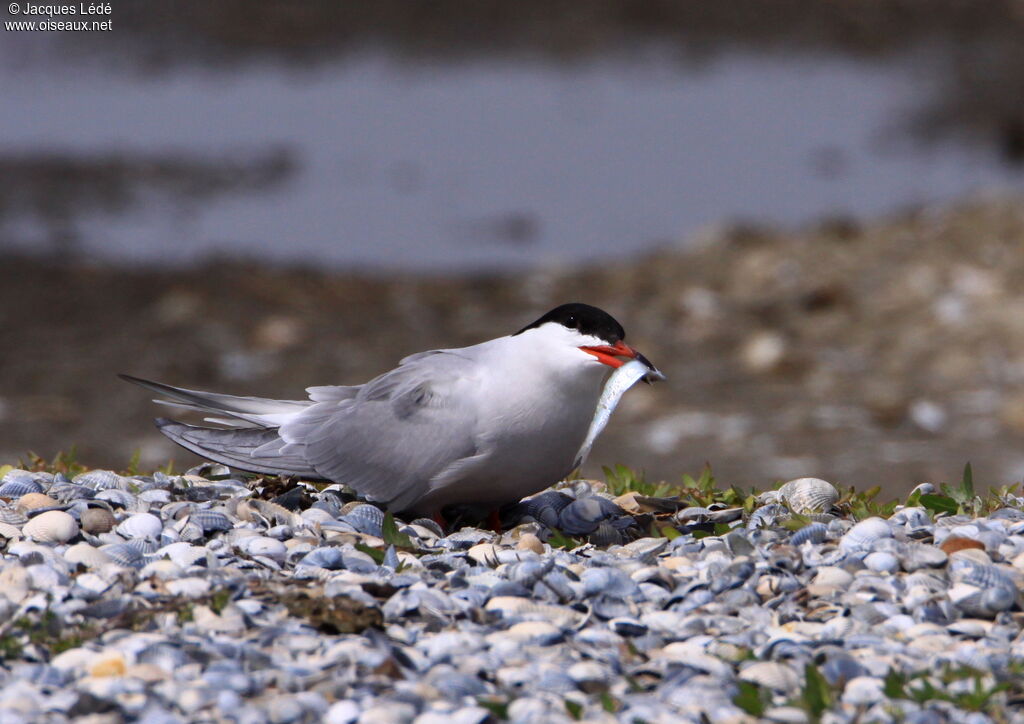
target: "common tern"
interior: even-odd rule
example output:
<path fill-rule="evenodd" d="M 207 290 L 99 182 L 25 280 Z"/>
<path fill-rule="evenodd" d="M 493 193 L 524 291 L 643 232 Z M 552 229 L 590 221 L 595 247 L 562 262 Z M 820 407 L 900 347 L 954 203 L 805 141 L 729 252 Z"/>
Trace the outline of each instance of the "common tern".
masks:
<path fill-rule="evenodd" d="M 358 386 L 319 386 L 307 388 L 308 401 L 276 400 L 192 391 L 121 374 L 122 378 L 170 398 L 155 402 L 218 415 L 204 419 L 224 427 L 203 427 L 160 418 L 155 422 L 162 433 L 181 446 L 205 458 L 245 471 L 295 476 L 347 484 L 363 496 L 397 512 L 436 514 L 449 504 L 468 504 L 494 508 L 540 491 L 572 473 L 609 373 L 631 358 L 642 362 L 650 369 L 646 382 L 664 378 L 645 357 L 624 342 L 625 330 L 610 314 L 588 304 L 570 303 L 555 308 L 513 334 L 463 348 L 432 350 L 408 356 L 394 369 Z"/>

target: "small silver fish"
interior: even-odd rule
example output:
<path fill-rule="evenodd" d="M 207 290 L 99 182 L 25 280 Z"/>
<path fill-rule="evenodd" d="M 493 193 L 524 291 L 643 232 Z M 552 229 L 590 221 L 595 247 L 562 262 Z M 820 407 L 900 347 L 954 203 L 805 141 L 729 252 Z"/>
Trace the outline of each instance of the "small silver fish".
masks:
<path fill-rule="evenodd" d="M 665 379 L 664 375 L 659 371 L 645 358 L 640 355 L 617 368 L 608 379 L 597 405 L 586 437 L 576 457 L 573 467 L 574 470 L 581 465 L 589 454 L 593 444 L 606 425 L 613 411 L 626 391 L 641 379 L 650 382 Z"/>

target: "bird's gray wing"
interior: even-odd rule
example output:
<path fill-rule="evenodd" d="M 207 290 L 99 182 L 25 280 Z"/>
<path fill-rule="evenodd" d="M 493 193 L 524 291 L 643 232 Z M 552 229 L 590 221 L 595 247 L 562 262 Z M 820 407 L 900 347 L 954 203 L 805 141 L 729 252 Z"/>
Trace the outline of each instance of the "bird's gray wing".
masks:
<path fill-rule="evenodd" d="M 431 480 L 478 452 L 476 408 L 472 403 L 476 381 L 476 364 L 472 359 L 447 351 L 435 351 L 407 357 L 399 367 L 361 386 L 354 397 L 317 403 L 280 427 L 279 433 L 287 445 L 280 451 L 289 454 L 300 450 L 311 467 L 326 478 L 349 484 L 363 495 L 387 503 L 399 510 L 411 505 L 430 489 Z"/>

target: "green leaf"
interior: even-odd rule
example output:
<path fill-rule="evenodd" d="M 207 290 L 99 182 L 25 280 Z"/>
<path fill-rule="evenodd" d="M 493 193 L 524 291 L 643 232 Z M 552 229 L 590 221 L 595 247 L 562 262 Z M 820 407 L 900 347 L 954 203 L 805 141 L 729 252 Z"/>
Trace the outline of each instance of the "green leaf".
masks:
<path fill-rule="evenodd" d="M 661 528 L 660 531 L 665 538 L 672 540 L 682 535 L 679 530 L 670 525 Z"/>
<path fill-rule="evenodd" d="M 489 699 L 481 697 L 477 699 L 478 705 L 489 711 L 499 720 L 508 720 L 508 710 L 509 702 Z"/>
<path fill-rule="evenodd" d="M 381 565 L 385 557 L 385 551 L 371 547 L 361 543 L 356 543 L 354 546 L 357 550 L 370 556 L 377 565 Z"/>
<path fill-rule="evenodd" d="M 758 685 L 751 682 L 741 680 L 738 682 L 739 692 L 733 699 L 733 703 L 747 713 L 755 717 L 762 716 L 767 707 L 766 696 Z"/>
<path fill-rule="evenodd" d="M 920 496 L 919 501 L 921 505 L 935 513 L 948 513 L 955 514 L 959 508 L 959 504 L 952 498 L 944 495 L 928 494 L 924 494 Z"/>
<path fill-rule="evenodd" d="M 571 718 L 575 720 L 580 720 L 582 717 L 583 707 L 579 703 L 569 699 L 565 699 L 564 702 L 565 707 Z"/>
<path fill-rule="evenodd" d="M 134 476 L 139 474 L 139 468 L 141 457 L 141 448 L 136 448 L 133 453 L 125 473 L 129 476 Z"/>
<path fill-rule="evenodd" d="M 382 526 L 382 537 L 386 544 L 393 545 L 397 548 L 412 550 L 414 546 L 410 538 L 399 531 L 393 515 L 390 512 L 385 514 Z"/>
<path fill-rule="evenodd" d="M 620 704 L 609 692 L 603 691 L 600 696 L 601 703 L 603 710 L 609 713 L 615 713 L 619 710 Z"/>
<path fill-rule="evenodd" d="M 974 497 L 973 474 L 970 462 L 966 462 L 962 476 L 961 489 L 967 498 L 969 499 Z"/>
<path fill-rule="evenodd" d="M 220 614 L 231 601 L 231 591 L 227 589 L 221 589 L 216 591 L 211 595 L 210 602 L 210 607 L 215 613 Z"/>
<path fill-rule="evenodd" d="M 904 689 L 906 682 L 906 678 L 901 672 L 891 668 L 884 678 L 884 694 L 890 699 L 903 699 L 907 697 Z"/>
<path fill-rule="evenodd" d="M 7 464 L 0 466 L 0 478 L 4 477 L 7 473 L 14 469 L 14 466 Z"/>
<path fill-rule="evenodd" d="M 552 532 L 547 541 L 553 548 L 560 548 L 566 550 L 572 550 L 582 545 L 582 542 L 575 539 L 564 534 L 560 531 L 552 528 Z"/>
<path fill-rule="evenodd" d="M 814 664 L 808 663 L 805 667 L 805 683 L 803 693 L 803 699 L 810 713 L 817 719 L 829 706 L 831 699 L 831 693 L 827 681 Z"/>

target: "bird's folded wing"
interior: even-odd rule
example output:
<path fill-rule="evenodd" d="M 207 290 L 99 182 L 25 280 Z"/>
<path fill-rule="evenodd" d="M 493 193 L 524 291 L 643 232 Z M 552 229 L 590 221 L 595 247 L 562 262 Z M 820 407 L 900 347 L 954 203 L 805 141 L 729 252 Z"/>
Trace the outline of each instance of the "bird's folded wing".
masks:
<path fill-rule="evenodd" d="M 389 503 L 399 509 L 413 503 L 428 490 L 432 479 L 457 461 L 475 455 L 478 447 L 475 362 L 460 356 L 441 353 L 424 353 L 405 360 L 401 366 L 363 385 L 354 398 L 317 403 L 283 425 L 278 432 L 287 444 L 283 451 L 293 452 L 300 449 L 308 463 L 322 476 L 348 484 L 367 497 Z"/>

